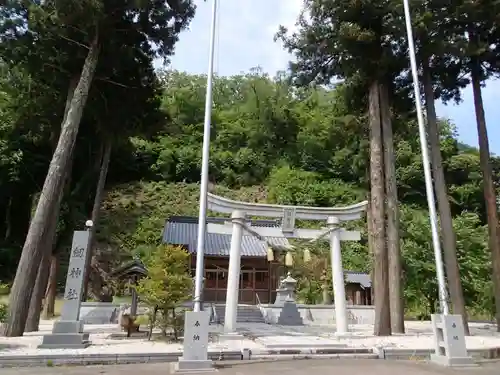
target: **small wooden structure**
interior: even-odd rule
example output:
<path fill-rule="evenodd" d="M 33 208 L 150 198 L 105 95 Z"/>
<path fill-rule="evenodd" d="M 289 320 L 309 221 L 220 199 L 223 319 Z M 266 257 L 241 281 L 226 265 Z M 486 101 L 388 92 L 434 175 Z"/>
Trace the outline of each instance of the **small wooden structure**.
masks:
<path fill-rule="evenodd" d="M 119 281 L 128 281 L 132 288 L 131 292 L 132 296 L 131 307 L 131 311 L 130 316 L 135 317 L 137 314 L 138 298 L 135 286 L 140 278 L 147 276 L 147 269 L 139 258 L 134 258 L 134 259 L 122 265 L 116 269 L 110 272 L 109 276 Z"/>

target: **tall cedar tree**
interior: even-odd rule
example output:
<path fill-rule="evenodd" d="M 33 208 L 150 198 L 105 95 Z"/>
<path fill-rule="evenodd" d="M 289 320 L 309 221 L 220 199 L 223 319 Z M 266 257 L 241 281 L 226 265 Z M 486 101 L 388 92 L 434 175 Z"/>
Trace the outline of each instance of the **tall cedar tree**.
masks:
<path fill-rule="evenodd" d="M 7 323 L 4 328 L 4 334 L 8 336 L 19 336 L 23 334 L 34 284 L 36 280 L 38 267 L 42 260 L 44 251 L 43 247 L 50 225 L 50 216 L 59 210 L 64 184 L 64 178 L 69 168 L 80 123 L 101 53 L 109 49 L 120 50 L 117 39 L 122 33 L 135 40 L 141 39 L 140 49 L 148 56 L 166 58 L 171 55 L 180 31 L 187 26 L 194 13 L 195 8 L 191 0 L 172 0 L 167 2 L 158 0 L 129 2 L 125 1 L 110 2 L 97 0 L 63 2 L 45 1 L 42 6 L 37 2 L 25 2 L 9 1 L 0 8 L 2 15 L 9 15 L 10 22 L 3 23 L 0 37 L 4 45 L 17 48 L 28 48 L 35 51 L 40 51 L 40 55 L 49 56 L 48 48 L 59 60 L 59 49 L 52 49 L 54 42 L 62 38 L 78 45 L 86 56 L 68 112 L 63 121 L 58 143 L 51 162 L 38 204 L 30 225 L 12 289 Z"/>

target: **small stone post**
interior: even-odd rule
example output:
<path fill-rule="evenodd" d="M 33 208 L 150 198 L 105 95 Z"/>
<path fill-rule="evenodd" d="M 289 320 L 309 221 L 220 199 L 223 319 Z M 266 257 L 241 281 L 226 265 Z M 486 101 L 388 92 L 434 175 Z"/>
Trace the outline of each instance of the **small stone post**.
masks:
<path fill-rule="evenodd" d="M 322 283 L 321 285 L 322 293 L 322 304 L 327 305 L 331 303 L 331 301 L 328 288 L 329 288 L 328 282 L 327 271 L 325 268 L 322 272 L 321 278 L 320 279 Z"/>

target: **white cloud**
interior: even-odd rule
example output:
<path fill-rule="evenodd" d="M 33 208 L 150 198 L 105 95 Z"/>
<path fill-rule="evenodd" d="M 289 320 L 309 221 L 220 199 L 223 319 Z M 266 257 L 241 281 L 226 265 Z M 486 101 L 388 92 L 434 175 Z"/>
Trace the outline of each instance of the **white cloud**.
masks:
<path fill-rule="evenodd" d="M 302 8 L 303 0 L 291 0 L 285 1 L 281 0 L 278 15 L 276 18 L 276 22 L 272 22 L 268 27 L 270 40 L 273 40 L 275 35 L 278 30 L 279 26 L 284 26 L 291 32 L 296 31 L 296 23 Z M 270 60 L 270 73 L 285 69 L 288 62 L 291 58 L 290 54 L 284 50 L 280 40 L 271 44 L 269 52 Z"/>
<path fill-rule="evenodd" d="M 215 69 L 221 74 L 235 74 L 248 70 L 253 67 L 259 66 L 272 75 L 278 70 L 284 70 L 290 57 L 279 42 L 274 42 L 274 36 L 280 25 L 293 28 L 302 6 L 302 0 L 274 0 L 270 2 L 263 0 L 219 0 L 218 17 L 218 22 L 216 30 L 216 54 Z M 188 31 L 182 33 L 172 63 L 173 68 L 199 73 L 206 72 L 212 6 L 211 1 L 207 2 L 199 0 L 197 13 Z"/>

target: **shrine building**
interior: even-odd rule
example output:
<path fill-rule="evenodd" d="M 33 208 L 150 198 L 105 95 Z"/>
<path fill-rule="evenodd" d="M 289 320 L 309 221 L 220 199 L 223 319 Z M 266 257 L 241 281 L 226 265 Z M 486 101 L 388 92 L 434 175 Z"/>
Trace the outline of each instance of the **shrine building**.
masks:
<path fill-rule="evenodd" d="M 265 242 L 246 233 L 242 236 L 240 288 L 239 293 L 239 303 L 246 304 L 265 304 L 274 302 L 280 277 L 286 274 L 286 268 L 282 256 L 290 247 L 288 239 L 279 237 L 268 237 Z M 206 302 L 219 303 L 225 303 L 231 239 L 231 235 L 211 233 L 206 233 L 205 246 L 204 277 L 205 277 L 203 297 Z M 196 264 L 196 249 L 198 229 L 198 217 L 172 216 L 166 221 L 163 233 L 163 240 L 164 244 L 179 245 L 188 250 L 190 254 L 190 267 L 191 273 L 194 277 Z M 371 305 L 371 281 L 368 274 L 351 271 L 345 271 L 346 287 L 346 296 L 348 303 L 358 305 Z M 280 220 L 251 220 L 251 226 L 258 227 L 281 227 Z M 210 217 L 206 222 L 222 224 L 231 219 Z M 273 261 L 268 261 L 269 247 L 273 250 Z"/>

